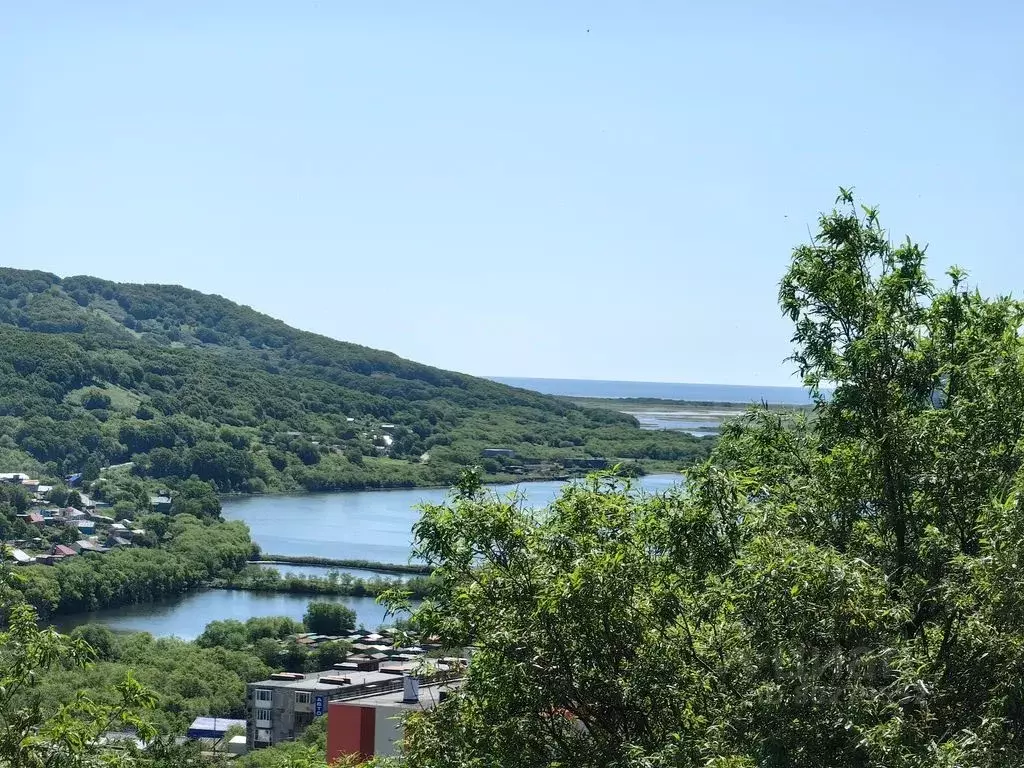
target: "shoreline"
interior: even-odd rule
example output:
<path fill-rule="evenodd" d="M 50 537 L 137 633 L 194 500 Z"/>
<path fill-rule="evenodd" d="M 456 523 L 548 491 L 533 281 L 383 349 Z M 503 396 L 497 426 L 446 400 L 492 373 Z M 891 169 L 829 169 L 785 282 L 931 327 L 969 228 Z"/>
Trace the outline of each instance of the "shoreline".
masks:
<path fill-rule="evenodd" d="M 453 488 L 452 484 L 419 484 L 415 484 L 384 487 L 339 488 L 326 490 L 307 490 L 303 489 L 266 491 L 259 493 L 235 493 L 217 494 L 220 502 L 262 497 L 291 496 L 302 496 L 345 492 L 413 490 L 419 488 L 432 490 Z M 605 409 L 613 408 L 620 403 L 635 404 L 687 405 L 691 407 L 704 407 L 711 406 L 722 407 L 729 410 L 731 415 L 745 412 L 753 403 L 739 403 L 712 401 L 681 401 L 652 398 L 620 398 L 576 397 L 551 395 L 558 399 L 568 401 L 588 401 L 575 404 L 586 406 L 591 403 L 606 403 Z M 483 479 L 484 486 L 503 485 L 513 485 L 523 482 L 563 482 L 587 477 L 591 473 L 582 472 L 554 475 L 527 474 L 521 475 L 510 475 L 506 478 L 489 480 Z M 679 468 L 669 470 L 655 469 L 649 472 L 641 466 L 642 474 L 673 474 L 681 472 Z M 779 405 L 778 408 L 801 408 L 810 406 L 791 406 Z M 599 408 L 603 406 L 588 405 Z M 716 436 L 710 432 L 708 436 Z"/>
<path fill-rule="evenodd" d="M 226 502 L 267 497 L 280 497 L 293 496 L 300 497 L 341 493 L 410 491 L 418 489 L 431 490 L 449 490 L 454 486 L 445 484 L 415 484 L 402 486 L 386 487 L 341 488 L 326 490 L 276 490 L 257 493 L 244 493 L 240 492 L 217 494 L 218 501 Z M 577 474 L 541 475 L 514 475 L 513 479 L 485 480 L 482 486 L 487 487 L 503 485 L 516 485 L 520 483 L 549 482 L 565 482 L 584 479 L 592 473 L 581 473 Z M 682 474 L 681 470 L 658 470 L 646 472 L 640 476 L 667 474 Z M 622 480 L 635 480 L 635 477 L 623 477 Z"/>
<path fill-rule="evenodd" d="M 246 562 L 254 564 L 301 565 L 329 568 L 347 568 L 372 572 L 390 573 L 399 574 L 429 575 L 433 572 L 433 568 L 425 564 L 407 563 L 388 563 L 355 559 L 338 559 L 307 555 L 290 555 L 268 554 Z"/>

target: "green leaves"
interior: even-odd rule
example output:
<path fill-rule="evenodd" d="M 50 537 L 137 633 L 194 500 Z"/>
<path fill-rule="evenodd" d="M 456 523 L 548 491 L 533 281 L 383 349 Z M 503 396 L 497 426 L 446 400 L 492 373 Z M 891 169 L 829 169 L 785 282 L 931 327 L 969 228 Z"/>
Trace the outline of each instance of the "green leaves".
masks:
<path fill-rule="evenodd" d="M 814 414 L 805 420 L 757 409 L 728 425 L 710 460 L 688 473 L 685 491 L 644 499 L 603 477 L 570 489 L 541 514 L 528 513 L 515 499 L 495 499 L 476 488 L 426 511 L 416 531 L 419 553 L 437 568 L 437 592 L 419 618 L 449 646 L 475 648 L 469 678 L 459 694 L 408 724 L 406 761 L 413 766 L 777 766 L 862 768 L 1024 764 L 1024 495 L 1024 357 L 1019 337 L 1024 307 L 1009 299 L 988 300 L 964 289 L 966 273 L 950 269 L 951 287 L 935 287 L 924 272 L 925 251 L 909 240 L 894 246 L 880 223 L 878 208 L 856 205 L 852 190 L 840 189 L 836 210 L 822 216 L 814 240 L 797 248 L 779 290 L 780 308 L 794 322 L 794 362 L 818 396 Z"/>
<path fill-rule="evenodd" d="M 122 728 L 132 729 L 143 741 L 155 737 L 155 730 L 143 713 L 155 706 L 155 695 L 136 681 L 130 672 L 115 686 L 115 704 L 99 704 L 81 690 L 68 701 L 46 702 L 53 712 L 47 715 L 32 694 L 48 674 L 63 667 L 83 667 L 92 657 L 91 650 L 81 642 L 50 630 L 37 628 L 35 611 L 20 603 L 10 609 L 8 630 L 0 636 L 0 763 L 35 768 L 58 768 L 115 764 L 114 758 L 103 751 L 98 738 L 107 731 Z"/>

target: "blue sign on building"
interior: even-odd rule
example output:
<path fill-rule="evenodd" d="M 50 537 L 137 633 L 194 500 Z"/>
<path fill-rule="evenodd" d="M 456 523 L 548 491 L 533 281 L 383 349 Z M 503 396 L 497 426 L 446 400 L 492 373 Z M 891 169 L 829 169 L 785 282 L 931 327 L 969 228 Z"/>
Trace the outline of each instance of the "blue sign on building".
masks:
<path fill-rule="evenodd" d="M 324 713 L 325 701 L 323 696 L 316 696 L 314 706 L 314 713 L 316 717 L 322 716 Z"/>

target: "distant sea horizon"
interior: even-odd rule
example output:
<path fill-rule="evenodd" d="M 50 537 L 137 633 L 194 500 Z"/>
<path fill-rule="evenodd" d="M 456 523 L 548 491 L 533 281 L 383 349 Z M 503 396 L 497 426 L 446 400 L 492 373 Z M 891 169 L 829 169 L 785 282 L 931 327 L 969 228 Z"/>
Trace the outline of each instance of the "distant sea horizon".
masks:
<path fill-rule="evenodd" d="M 645 398 L 707 402 L 740 403 L 744 404 L 762 402 L 779 405 L 805 405 L 812 402 L 809 390 L 801 387 L 650 382 L 492 376 L 490 380 L 511 386 L 547 394 L 568 397 L 586 397 L 608 399 Z"/>

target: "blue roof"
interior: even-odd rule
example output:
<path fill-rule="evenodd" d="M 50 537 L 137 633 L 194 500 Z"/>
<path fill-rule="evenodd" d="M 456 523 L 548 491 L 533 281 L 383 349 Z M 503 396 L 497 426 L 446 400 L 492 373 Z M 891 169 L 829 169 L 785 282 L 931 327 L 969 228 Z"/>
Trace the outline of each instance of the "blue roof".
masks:
<path fill-rule="evenodd" d="M 235 726 L 238 726 L 244 729 L 246 726 L 246 721 L 242 719 L 214 718 L 210 717 L 197 717 L 189 727 L 187 736 L 197 738 L 223 736 L 227 730 Z"/>

